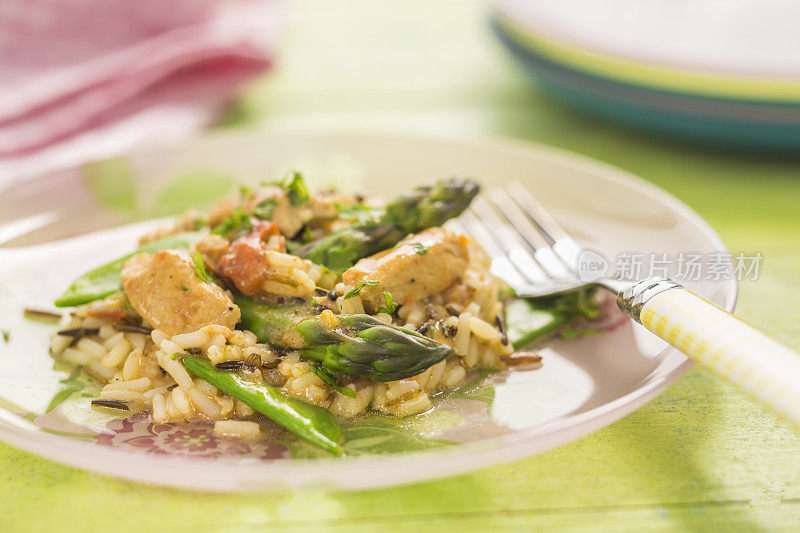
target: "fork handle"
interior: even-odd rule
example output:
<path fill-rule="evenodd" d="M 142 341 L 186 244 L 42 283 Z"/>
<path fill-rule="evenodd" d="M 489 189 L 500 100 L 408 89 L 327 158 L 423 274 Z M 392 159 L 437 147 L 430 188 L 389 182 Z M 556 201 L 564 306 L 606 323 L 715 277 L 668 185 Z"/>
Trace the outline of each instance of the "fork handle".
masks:
<path fill-rule="evenodd" d="M 648 280 L 621 294 L 618 301 L 622 309 L 648 329 L 724 379 L 738 386 L 758 402 L 800 426 L 800 354 L 764 334 L 704 299 L 672 282 L 665 280 Z"/>

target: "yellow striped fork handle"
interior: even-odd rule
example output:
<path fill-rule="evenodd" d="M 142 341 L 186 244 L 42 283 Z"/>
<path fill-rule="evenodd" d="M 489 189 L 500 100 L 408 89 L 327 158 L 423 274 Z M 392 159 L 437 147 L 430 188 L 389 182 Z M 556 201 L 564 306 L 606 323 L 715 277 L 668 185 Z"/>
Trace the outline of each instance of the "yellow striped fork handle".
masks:
<path fill-rule="evenodd" d="M 795 424 L 800 425 L 800 354 L 767 336 L 704 299 L 685 289 L 674 284 L 667 289 L 654 294 L 641 303 L 638 309 L 638 319 L 645 327 L 724 379 L 738 386 L 758 402 L 774 411 Z"/>

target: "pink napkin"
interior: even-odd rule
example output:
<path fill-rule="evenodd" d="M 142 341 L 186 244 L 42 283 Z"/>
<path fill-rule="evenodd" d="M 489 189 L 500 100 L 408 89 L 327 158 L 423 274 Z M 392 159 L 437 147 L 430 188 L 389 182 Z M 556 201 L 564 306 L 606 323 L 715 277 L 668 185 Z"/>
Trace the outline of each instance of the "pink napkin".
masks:
<path fill-rule="evenodd" d="M 142 144 L 177 138 L 211 121 L 242 83 L 268 68 L 283 15 L 279 0 L 3 0 L 0 4 L 0 174 L 25 174 L 71 164 Z"/>

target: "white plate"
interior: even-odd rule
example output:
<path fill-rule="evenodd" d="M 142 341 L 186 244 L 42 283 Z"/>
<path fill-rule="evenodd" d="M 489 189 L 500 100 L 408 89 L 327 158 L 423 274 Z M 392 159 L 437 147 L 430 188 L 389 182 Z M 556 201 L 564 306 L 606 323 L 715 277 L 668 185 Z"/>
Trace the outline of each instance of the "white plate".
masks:
<path fill-rule="evenodd" d="M 554 2 L 546 0 L 494 0 L 494 5 L 503 13 L 533 32 L 600 53 L 659 65 L 759 77 L 773 77 L 797 80 L 800 75 L 800 33 L 797 29 L 797 22 L 800 17 L 800 3 L 793 0 L 728 1 L 712 0 L 673 1 L 657 0 L 573 0 L 569 2 Z"/>
<path fill-rule="evenodd" d="M 230 441 L 212 438 L 202 426 L 187 430 L 154 426 L 141 416 L 129 422 L 95 415 L 87 407 L 89 398 L 76 391 L 49 413 L 42 416 L 53 396 L 71 384 L 63 367 L 56 369 L 46 349 L 52 327 L 22 319 L 22 307 L 46 307 L 77 274 L 131 249 L 141 224 L 92 233 L 88 232 L 158 212 L 166 204 L 176 209 L 190 195 L 201 201 L 209 188 L 224 189 L 230 174 L 247 183 L 273 178 L 288 166 L 300 167 L 315 181 L 337 180 L 342 186 L 359 186 L 366 194 L 389 194 L 451 174 L 470 175 L 489 185 L 519 179 L 581 242 L 611 258 L 621 251 L 680 253 L 723 251 L 724 245 L 712 229 L 692 210 L 665 192 L 617 168 L 552 148 L 509 141 L 455 141 L 377 134 L 242 134 L 211 137 L 174 147 L 147 151 L 107 165 L 46 176 L 24 186 L 0 191 L 0 295 L 0 327 L 11 330 L 11 341 L 0 348 L 0 438 L 21 448 L 61 462 L 128 479 L 179 487 L 227 491 L 271 489 L 312 485 L 356 489 L 400 484 L 450 475 L 533 455 L 583 436 L 621 418 L 656 396 L 692 365 L 686 357 L 630 322 L 608 333 L 551 342 L 543 352 L 545 366 L 540 370 L 495 376 L 494 400 L 488 403 L 487 388 L 468 394 L 474 399 L 452 398 L 440 400 L 433 412 L 382 431 L 380 438 L 364 439 L 365 450 L 386 451 L 369 443 L 379 440 L 406 450 L 405 442 L 428 443 L 437 438 L 463 443 L 407 453 L 307 460 L 279 457 L 284 449 L 268 442 L 250 443 L 245 450 Z M 687 287 L 730 311 L 735 304 L 735 281 L 686 281 Z"/>

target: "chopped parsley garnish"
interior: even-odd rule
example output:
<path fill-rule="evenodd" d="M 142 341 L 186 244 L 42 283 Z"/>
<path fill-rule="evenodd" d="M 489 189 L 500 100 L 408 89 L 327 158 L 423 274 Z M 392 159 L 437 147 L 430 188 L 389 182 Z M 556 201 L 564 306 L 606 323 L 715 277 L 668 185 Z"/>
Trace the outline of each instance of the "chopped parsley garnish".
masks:
<path fill-rule="evenodd" d="M 192 257 L 195 271 L 199 278 L 205 283 L 213 283 L 214 281 L 213 277 L 209 273 L 206 269 L 206 267 L 201 255 L 198 251 L 195 251 Z"/>
<path fill-rule="evenodd" d="M 281 187 L 286 191 L 290 202 L 293 205 L 298 205 L 306 202 L 310 199 L 310 194 L 304 179 L 301 173 L 297 171 L 292 171 L 281 183 Z"/>
<path fill-rule="evenodd" d="M 336 383 L 340 377 L 340 374 L 334 370 L 328 368 L 321 365 L 320 361 L 312 361 L 310 364 L 311 370 L 324 382 L 329 385 L 341 394 L 352 398 L 356 397 L 355 392 L 349 388 L 340 386 Z"/>
<path fill-rule="evenodd" d="M 289 254 L 294 254 L 297 249 L 305 244 L 299 241 L 288 239 L 286 239 L 286 249 Z"/>
<path fill-rule="evenodd" d="M 250 232 L 253 228 L 249 215 L 243 212 L 239 209 L 234 209 L 230 215 L 224 219 L 210 231 L 213 234 L 228 237 L 231 241 L 243 235 Z"/>
<path fill-rule="evenodd" d="M 424 255 L 428 253 L 428 248 L 426 248 L 423 244 L 419 243 L 415 243 L 411 246 L 415 249 L 415 253 L 418 255 Z"/>
<path fill-rule="evenodd" d="M 276 198 L 268 197 L 263 200 L 252 210 L 251 214 L 256 217 L 263 220 L 270 220 L 273 214 L 275 206 L 278 204 L 278 200 Z"/>
<path fill-rule="evenodd" d="M 393 301 L 392 296 L 389 292 L 383 292 L 383 295 L 386 305 L 385 307 L 381 307 L 377 309 L 377 313 L 386 313 L 391 315 L 395 312 L 399 305 L 399 304 Z"/>
<path fill-rule="evenodd" d="M 278 182 L 262 182 L 262 186 L 266 186 L 270 185 L 279 187 L 286 191 L 289 202 L 293 205 L 298 205 L 307 202 L 310 198 L 310 194 L 303 176 L 299 171 L 293 170 L 288 175 Z"/>
<path fill-rule="evenodd" d="M 184 291 L 188 291 L 189 289 L 183 285 L 180 285 L 181 290 Z"/>
<path fill-rule="evenodd" d="M 366 286 L 376 286 L 380 283 L 377 281 L 359 281 L 355 288 L 354 288 L 344 295 L 343 299 L 349 299 L 359 294 L 362 289 Z"/>
<path fill-rule="evenodd" d="M 304 243 L 308 243 L 312 241 L 313 240 L 313 236 L 311 230 L 308 226 L 305 226 L 303 231 L 302 234 L 302 242 Z"/>
<path fill-rule="evenodd" d="M 365 222 L 379 217 L 384 210 L 372 207 L 363 204 L 343 205 L 336 202 L 334 205 L 340 218 L 357 221 L 358 222 Z"/>
<path fill-rule="evenodd" d="M 0 333 L 4 342 L 7 343 L 10 341 L 10 331 L 6 329 L 2 329 L 1 331 L 0 329 Z"/>

